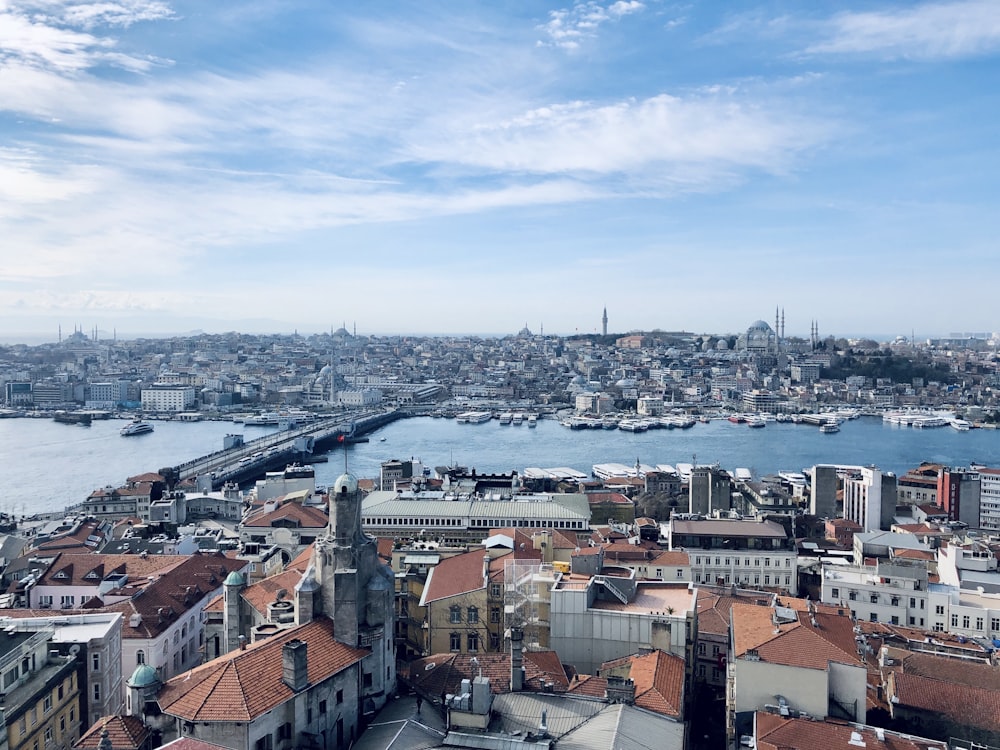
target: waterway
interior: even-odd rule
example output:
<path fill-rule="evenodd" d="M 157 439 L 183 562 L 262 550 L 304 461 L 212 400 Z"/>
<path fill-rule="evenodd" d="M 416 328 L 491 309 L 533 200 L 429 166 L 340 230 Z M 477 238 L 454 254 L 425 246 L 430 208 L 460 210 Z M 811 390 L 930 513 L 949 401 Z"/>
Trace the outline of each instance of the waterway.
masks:
<path fill-rule="evenodd" d="M 588 474 L 595 463 L 649 464 L 716 463 L 727 469 L 748 468 L 758 477 L 781 470 L 800 470 L 818 463 L 870 465 L 901 474 L 925 461 L 961 466 L 974 462 L 1000 467 L 1000 430 L 955 431 L 949 427 L 922 430 L 884 424 L 880 419 L 863 417 L 843 423 L 838 434 L 821 434 L 816 426 L 770 423 L 762 430 L 719 420 L 689 428 L 632 433 L 615 430 L 569 430 L 553 420 L 540 420 L 537 427 L 501 425 L 495 420 L 481 425 L 460 424 L 448 419 L 425 417 L 397 421 L 369 435 L 369 442 L 348 445 L 345 458 L 350 471 L 360 477 L 377 477 L 383 460 L 418 458 L 427 466 L 462 465 L 482 473 L 520 471 L 527 467 L 569 467 Z M 0 510 L 18 515 L 57 511 L 84 500 L 95 488 L 121 485 L 127 477 L 173 465 L 219 449 L 226 434 L 239 433 L 249 440 L 277 429 L 222 422 L 155 422 L 154 433 L 126 438 L 119 435 L 121 420 L 96 421 L 89 427 L 59 424 L 47 419 L 0 419 Z M 329 455 L 329 462 L 316 464 L 317 484 L 330 485 L 345 468 L 344 448 L 335 448 Z"/>

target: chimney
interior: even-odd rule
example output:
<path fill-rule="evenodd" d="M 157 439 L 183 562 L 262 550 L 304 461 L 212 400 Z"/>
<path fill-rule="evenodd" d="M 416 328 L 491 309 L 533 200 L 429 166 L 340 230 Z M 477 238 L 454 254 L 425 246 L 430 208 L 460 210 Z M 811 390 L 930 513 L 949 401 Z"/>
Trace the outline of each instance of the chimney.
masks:
<path fill-rule="evenodd" d="M 523 690 L 524 677 L 523 660 L 523 630 L 519 627 L 512 627 L 510 631 L 511 653 L 511 692 L 518 692 Z"/>
<path fill-rule="evenodd" d="M 606 700 L 610 703 L 618 703 L 633 704 L 635 699 L 635 685 L 632 679 L 615 676 L 607 676 Z"/>
<path fill-rule="evenodd" d="M 300 692 L 308 686 L 307 651 L 307 644 L 297 639 L 293 639 L 285 644 L 282 649 L 282 681 L 295 692 Z"/>

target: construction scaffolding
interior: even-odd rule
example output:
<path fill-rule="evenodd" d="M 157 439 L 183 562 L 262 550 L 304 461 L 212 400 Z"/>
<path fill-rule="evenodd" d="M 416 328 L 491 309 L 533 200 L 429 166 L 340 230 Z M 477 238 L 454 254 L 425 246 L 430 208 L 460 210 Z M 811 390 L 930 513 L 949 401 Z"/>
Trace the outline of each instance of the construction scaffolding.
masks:
<path fill-rule="evenodd" d="M 557 579 L 557 572 L 553 564 L 521 559 L 504 561 L 504 628 L 507 633 L 513 626 L 523 629 L 524 639 L 524 648 L 528 650 L 549 649 L 549 621 L 551 590 Z"/>

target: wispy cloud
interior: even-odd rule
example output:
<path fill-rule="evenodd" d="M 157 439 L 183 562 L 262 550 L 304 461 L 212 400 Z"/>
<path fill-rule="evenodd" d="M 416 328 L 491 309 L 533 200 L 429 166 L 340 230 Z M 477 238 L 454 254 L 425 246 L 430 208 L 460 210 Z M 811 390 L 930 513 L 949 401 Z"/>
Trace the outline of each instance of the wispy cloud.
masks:
<path fill-rule="evenodd" d="M 577 49 L 584 40 L 595 37 L 600 26 L 608 22 L 618 20 L 625 16 L 640 12 L 645 8 L 644 3 L 634 0 L 619 0 L 606 5 L 598 2 L 580 2 L 571 7 L 550 12 L 548 22 L 540 27 L 549 39 L 540 43 L 570 50 Z"/>
<path fill-rule="evenodd" d="M 809 54 L 874 54 L 886 58 L 920 59 L 924 60 L 973 56 L 997 50 L 1000 46 L 1000 4 L 992 0 L 968 0 L 964 2 L 927 3 L 893 10 L 862 12 L 845 12 L 835 15 L 829 23 L 829 32 L 825 39 L 807 48 Z"/>
<path fill-rule="evenodd" d="M 135 71 L 146 71 L 157 61 L 152 58 L 131 55 L 116 50 L 116 39 L 91 33 L 96 26 L 128 27 L 137 21 L 170 19 L 173 13 L 163 3 L 145 0 L 133 0 L 129 2 L 82 3 L 37 0 L 18 4 L 0 3 L 0 63 L 55 71 L 64 74 L 82 71 L 103 64 Z"/>

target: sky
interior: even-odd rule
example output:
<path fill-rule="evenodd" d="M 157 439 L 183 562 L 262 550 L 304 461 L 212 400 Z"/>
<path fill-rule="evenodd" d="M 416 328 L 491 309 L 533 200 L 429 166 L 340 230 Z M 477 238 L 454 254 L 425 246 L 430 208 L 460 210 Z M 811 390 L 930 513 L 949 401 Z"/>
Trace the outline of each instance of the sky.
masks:
<path fill-rule="evenodd" d="M 0 0 L 0 341 L 98 329 L 100 337 L 210 332 L 311 333 L 345 325 L 358 333 L 505 334 L 527 328 L 557 335 L 599 331 L 605 306 L 611 331 L 736 332 L 783 309 L 786 336 L 882 334 L 923 336 L 997 330 L 994 288 L 1000 277 L 1000 144 L 1000 4 L 994 0 L 931 2 L 667 2 L 330 2 L 326 0 L 100 0 Z"/>

